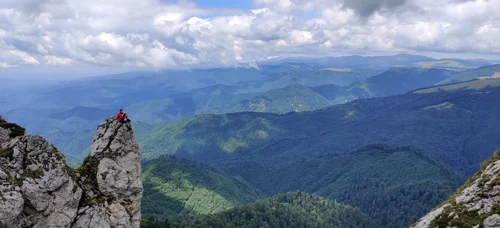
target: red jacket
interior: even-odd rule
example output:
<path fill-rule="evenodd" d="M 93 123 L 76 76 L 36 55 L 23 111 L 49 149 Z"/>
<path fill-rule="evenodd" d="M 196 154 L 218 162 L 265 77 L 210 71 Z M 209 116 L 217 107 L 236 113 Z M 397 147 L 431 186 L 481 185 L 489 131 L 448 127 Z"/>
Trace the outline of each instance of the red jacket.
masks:
<path fill-rule="evenodd" d="M 121 121 L 123 118 L 123 113 L 119 112 L 116 117 L 118 121 Z"/>

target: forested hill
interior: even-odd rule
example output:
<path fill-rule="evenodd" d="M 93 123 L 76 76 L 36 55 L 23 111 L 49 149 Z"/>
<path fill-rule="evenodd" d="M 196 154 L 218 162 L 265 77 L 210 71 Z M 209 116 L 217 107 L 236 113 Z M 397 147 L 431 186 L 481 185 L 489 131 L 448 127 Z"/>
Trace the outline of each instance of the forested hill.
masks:
<path fill-rule="evenodd" d="M 430 68 L 431 69 L 417 68 L 395 68 L 370 78 L 361 82 L 356 82 L 351 85 L 349 89 L 352 91 L 362 91 L 369 95 L 358 95 L 359 98 L 382 97 L 387 96 L 401 94 L 420 88 L 435 85 L 441 81 L 447 79 L 458 73 L 454 71 Z"/>
<path fill-rule="evenodd" d="M 356 101 L 311 112 L 291 113 L 282 115 L 259 113 L 239 113 L 223 115 L 203 115 L 193 118 L 154 126 L 139 125 L 135 128 L 145 158 L 154 158 L 162 154 L 172 154 L 203 162 L 232 175 L 241 177 L 252 186 L 262 191 L 269 196 L 295 190 L 318 194 L 323 197 L 360 208 L 379 227 L 403 227 L 409 225 L 452 193 L 463 181 L 454 171 L 467 175 L 476 171 L 480 165 L 500 144 L 499 122 L 500 110 L 500 79 L 488 79 L 416 90 L 403 95 Z M 391 146 L 364 146 L 371 144 L 386 144 Z M 454 170 L 448 168 L 441 161 L 448 163 Z"/>
<path fill-rule="evenodd" d="M 463 179 L 444 164 L 434 161 L 413 148 L 406 147 L 394 148 L 383 145 L 371 145 L 350 153 L 304 157 L 286 160 L 279 158 L 266 161 L 250 161 L 243 159 L 230 161 L 216 164 L 218 167 L 234 175 L 241 176 L 253 185 L 260 189 L 267 190 L 270 195 L 291 191 L 299 190 L 320 195 L 344 204 L 360 208 L 378 227 L 395 228 L 408 226 L 448 196 L 462 183 Z"/>
<path fill-rule="evenodd" d="M 149 215 L 157 217 L 170 217 L 181 214 L 193 214 L 193 215 L 217 213 L 231 208 L 235 206 L 251 202 L 262 196 L 262 194 L 240 178 L 235 178 L 214 169 L 207 165 L 188 160 L 180 159 L 168 156 L 163 156 L 159 158 L 145 163 L 143 167 L 142 177 L 144 188 L 142 204 L 142 211 L 143 215 Z"/>
<path fill-rule="evenodd" d="M 456 74 L 451 77 L 440 82 L 440 84 L 446 84 L 460 82 L 468 81 L 483 78 L 500 78 L 500 64 L 497 65 L 485 66 L 477 68 L 472 70 L 466 71 Z"/>
<path fill-rule="evenodd" d="M 143 228 L 190 227 L 202 228 L 209 227 L 227 228 L 240 227 L 301 227 L 334 228 L 342 228 L 346 227 L 355 228 L 368 228 L 375 227 L 368 217 L 358 209 L 343 205 L 321 197 L 300 192 L 281 194 L 268 199 L 262 200 L 243 206 L 237 207 L 228 211 L 217 214 L 193 217 L 194 216 L 186 216 L 168 220 L 160 221 L 147 221 Z"/>
<path fill-rule="evenodd" d="M 141 126 L 137 131 L 139 143 L 142 147 L 144 158 L 149 159 L 165 154 L 174 154 L 196 160 L 211 163 L 221 160 L 245 158 L 259 160 L 275 157 L 286 157 L 309 156 L 335 152 L 340 153 L 352 151 L 365 145 L 380 143 L 392 145 L 410 145 L 423 149 L 424 153 L 444 161 L 463 173 L 471 174 L 478 169 L 479 163 L 491 156 L 490 151 L 494 151 L 500 144 L 500 134 L 496 129 L 500 129 L 500 99 L 500 79 L 490 79 L 419 90 L 402 95 L 383 98 L 360 100 L 312 112 L 279 115 L 260 113 L 239 113 L 223 115 L 203 115 L 181 121 L 151 126 L 147 125 Z"/>
<path fill-rule="evenodd" d="M 266 92 L 241 101 L 229 104 L 212 110 L 213 113 L 229 113 L 250 111 L 255 112 L 280 113 L 311 111 L 335 104 L 342 104 L 357 99 L 377 97 L 381 97 L 405 93 L 420 88 L 431 86 L 435 84 L 451 77 L 457 73 L 456 71 L 437 69 L 410 68 L 394 68 L 362 81 L 357 81 L 347 86 L 342 86 L 331 84 L 326 84 L 319 86 L 309 88 L 300 84 L 277 89 L 270 90 Z"/>
<path fill-rule="evenodd" d="M 275 89 L 236 103 L 217 108 L 212 112 L 225 113 L 230 113 L 248 111 L 274 113 L 286 113 L 293 112 L 310 111 L 329 106 L 330 102 L 326 98 L 307 87 L 300 85 L 295 85 L 279 89 Z"/>
<path fill-rule="evenodd" d="M 142 208 L 143 214 L 163 219 L 167 218 L 171 219 L 177 215 L 197 215 L 217 213 L 254 200 L 258 197 L 270 196 L 296 190 L 317 194 L 323 197 L 359 208 L 370 217 L 371 221 L 379 227 L 396 228 L 408 226 L 447 197 L 462 183 L 463 179 L 444 164 L 434 161 L 413 148 L 407 147 L 395 148 L 383 145 L 371 145 L 351 153 L 337 154 L 329 154 L 285 160 L 280 158 L 258 161 L 239 159 L 214 164 L 221 172 L 202 164 L 172 157 L 162 157 L 145 163 L 143 177 L 145 190 Z M 228 174 L 239 177 L 230 177 Z"/>

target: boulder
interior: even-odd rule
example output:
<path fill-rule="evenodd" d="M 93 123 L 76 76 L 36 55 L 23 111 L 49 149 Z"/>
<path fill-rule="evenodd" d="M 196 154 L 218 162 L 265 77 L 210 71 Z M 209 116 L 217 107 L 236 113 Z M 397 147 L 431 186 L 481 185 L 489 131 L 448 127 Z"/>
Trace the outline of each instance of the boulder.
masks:
<path fill-rule="evenodd" d="M 0 117 L 0 227 L 89 227 L 114 227 L 137 228 L 140 224 L 140 207 L 142 192 L 140 150 L 133 136 L 133 132 L 130 123 L 120 124 L 113 118 L 109 118 L 99 125 L 91 147 L 91 153 L 82 166 L 75 170 L 71 168 L 66 164 L 64 156 L 51 144 L 41 137 L 24 135 L 23 129 L 14 124 L 8 123 Z"/>

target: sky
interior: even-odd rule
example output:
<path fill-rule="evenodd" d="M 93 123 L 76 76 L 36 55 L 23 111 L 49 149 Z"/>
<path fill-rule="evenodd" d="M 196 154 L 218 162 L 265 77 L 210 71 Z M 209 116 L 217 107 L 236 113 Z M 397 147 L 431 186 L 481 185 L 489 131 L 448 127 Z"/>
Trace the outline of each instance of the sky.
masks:
<path fill-rule="evenodd" d="M 252 0 L 195 0 L 197 1 L 193 1 L 198 7 L 207 8 L 224 8 L 243 9 L 247 9 L 247 10 L 252 8 Z M 169 2 L 167 1 L 162 1 L 165 2 Z"/>
<path fill-rule="evenodd" d="M 186 68 L 198 66 L 227 66 L 264 61 L 269 59 L 299 56 L 313 57 L 351 55 L 385 55 L 401 53 L 420 54 L 436 57 L 477 58 L 500 59 L 500 0 L 238 0 L 221 0 L 217 1 L 203 0 L 106 0 L 0 0 L 0 72 L 28 72 L 32 69 L 76 69 L 83 67 L 101 69 L 153 69 Z"/>

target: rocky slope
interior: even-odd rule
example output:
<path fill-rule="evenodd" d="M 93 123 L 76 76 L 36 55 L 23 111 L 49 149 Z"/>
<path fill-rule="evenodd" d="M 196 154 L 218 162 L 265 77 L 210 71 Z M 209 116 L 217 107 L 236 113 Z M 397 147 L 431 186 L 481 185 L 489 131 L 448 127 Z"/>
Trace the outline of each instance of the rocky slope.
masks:
<path fill-rule="evenodd" d="M 496 228 L 500 227 L 500 151 L 497 151 L 491 159 L 483 164 L 481 170 L 466 182 L 459 190 L 440 206 L 422 218 L 411 227 L 416 228 L 453 227 Z"/>
<path fill-rule="evenodd" d="M 75 170 L 71 168 L 66 164 L 64 156 L 51 144 L 41 137 L 24 135 L 24 129 L 14 124 L 8 123 L 0 117 L 0 226 L 17 227 L 119 227 L 129 228 L 139 227 L 140 221 L 140 206 L 142 194 L 142 183 L 140 177 L 141 168 L 139 148 L 134 139 L 131 125 L 118 123 L 112 118 L 107 119 L 99 125 L 91 147 L 91 153 L 82 166 Z"/>

